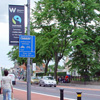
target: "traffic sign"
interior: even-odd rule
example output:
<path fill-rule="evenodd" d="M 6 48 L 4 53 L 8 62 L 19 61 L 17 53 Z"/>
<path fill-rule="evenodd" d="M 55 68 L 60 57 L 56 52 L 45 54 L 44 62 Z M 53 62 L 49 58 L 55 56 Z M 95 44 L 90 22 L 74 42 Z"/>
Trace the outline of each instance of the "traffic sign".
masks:
<path fill-rule="evenodd" d="M 24 35 L 20 35 L 19 38 L 19 57 L 29 57 L 34 58 L 35 56 L 35 36 Z"/>

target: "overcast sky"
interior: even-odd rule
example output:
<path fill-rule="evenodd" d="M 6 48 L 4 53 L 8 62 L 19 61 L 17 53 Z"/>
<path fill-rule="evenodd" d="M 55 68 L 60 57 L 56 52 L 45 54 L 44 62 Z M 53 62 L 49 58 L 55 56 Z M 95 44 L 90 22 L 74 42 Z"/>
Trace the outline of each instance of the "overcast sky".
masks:
<path fill-rule="evenodd" d="M 9 46 L 9 19 L 8 21 L 9 16 L 8 13 L 9 15 L 8 10 L 8 5 L 23 5 L 27 4 L 27 0 L 0 0 L 0 67 L 9 68 L 10 68 L 14 66 L 13 62 L 8 58 L 7 53 L 11 50 L 12 46 Z M 37 0 L 32 0 L 30 1 L 31 5 L 31 8 L 34 7 L 34 1 L 39 1 Z M 25 18 L 27 16 L 27 12 L 26 14 Z M 25 21 L 27 22 L 27 18 Z M 27 9 L 28 8 L 24 9 L 27 10 Z"/>

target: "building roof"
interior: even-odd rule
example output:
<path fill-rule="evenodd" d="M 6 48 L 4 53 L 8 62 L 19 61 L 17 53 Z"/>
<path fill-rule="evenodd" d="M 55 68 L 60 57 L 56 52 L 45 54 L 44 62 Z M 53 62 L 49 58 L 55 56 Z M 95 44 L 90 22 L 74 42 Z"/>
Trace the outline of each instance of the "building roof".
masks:
<path fill-rule="evenodd" d="M 25 63 L 22 65 L 18 67 L 21 68 L 24 70 L 26 70 L 26 68 Z"/>

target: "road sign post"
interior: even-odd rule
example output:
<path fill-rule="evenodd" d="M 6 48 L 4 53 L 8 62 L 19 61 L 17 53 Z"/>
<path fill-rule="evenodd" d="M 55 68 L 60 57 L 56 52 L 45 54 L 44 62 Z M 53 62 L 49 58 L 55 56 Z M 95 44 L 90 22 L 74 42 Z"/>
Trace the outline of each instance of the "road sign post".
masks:
<path fill-rule="evenodd" d="M 27 100 L 31 100 L 31 77 L 30 64 L 30 57 L 28 57 L 27 60 Z M 28 17 L 27 22 L 27 35 L 30 35 L 30 0 L 27 0 L 27 19 Z"/>

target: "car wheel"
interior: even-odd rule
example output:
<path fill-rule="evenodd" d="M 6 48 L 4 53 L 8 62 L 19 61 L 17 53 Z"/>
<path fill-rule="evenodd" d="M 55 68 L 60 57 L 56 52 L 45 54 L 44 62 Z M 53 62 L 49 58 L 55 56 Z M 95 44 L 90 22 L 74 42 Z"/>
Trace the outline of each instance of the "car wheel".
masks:
<path fill-rule="evenodd" d="M 56 85 L 53 86 L 56 87 Z"/>
<path fill-rule="evenodd" d="M 42 86 L 45 87 L 45 84 Z"/>
<path fill-rule="evenodd" d="M 39 85 L 40 86 L 41 86 L 40 82 Z"/>

